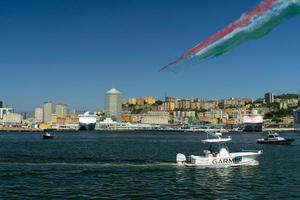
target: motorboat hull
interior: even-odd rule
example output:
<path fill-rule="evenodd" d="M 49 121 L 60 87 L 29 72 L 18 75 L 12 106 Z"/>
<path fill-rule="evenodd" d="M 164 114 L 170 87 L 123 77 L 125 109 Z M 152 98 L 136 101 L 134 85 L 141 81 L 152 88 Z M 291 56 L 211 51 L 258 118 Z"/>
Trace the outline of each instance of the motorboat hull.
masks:
<path fill-rule="evenodd" d="M 293 142 L 294 142 L 295 139 L 291 138 L 288 139 L 280 140 L 275 141 L 277 140 L 272 141 L 268 140 L 258 140 L 257 143 L 260 144 L 272 144 L 285 145 L 289 145 Z"/>
<path fill-rule="evenodd" d="M 193 155 L 188 157 L 188 159 L 183 159 L 184 154 L 177 154 L 177 164 L 183 166 L 189 167 L 218 168 L 234 167 L 239 166 L 251 166 L 258 165 L 257 157 L 262 154 L 261 150 L 256 152 L 245 152 L 231 153 L 230 156 L 224 157 L 213 157 L 193 156 Z"/>
<path fill-rule="evenodd" d="M 53 135 L 43 135 L 43 139 L 53 139 Z"/>

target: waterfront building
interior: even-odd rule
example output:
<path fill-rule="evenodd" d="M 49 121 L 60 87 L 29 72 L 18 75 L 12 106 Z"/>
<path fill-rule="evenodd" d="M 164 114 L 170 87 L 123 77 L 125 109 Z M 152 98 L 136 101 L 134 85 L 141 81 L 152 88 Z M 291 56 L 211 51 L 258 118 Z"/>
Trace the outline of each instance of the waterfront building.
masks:
<path fill-rule="evenodd" d="M 141 122 L 141 123 L 146 124 L 157 124 L 155 125 L 161 124 L 159 125 L 168 124 L 169 122 L 169 113 L 167 112 L 154 111 L 150 111 L 142 115 Z"/>
<path fill-rule="evenodd" d="M 294 111 L 293 113 L 294 117 L 294 127 L 296 131 L 300 131 L 300 108 L 299 108 L 295 110 Z"/>
<path fill-rule="evenodd" d="M 3 120 L 4 124 L 21 124 L 22 122 L 22 115 L 17 113 L 8 112 L 3 116 Z"/>
<path fill-rule="evenodd" d="M 112 89 L 107 92 L 106 91 L 105 102 L 105 113 L 106 117 L 111 118 L 116 121 L 121 122 L 122 104 L 122 96 L 120 92 L 117 89 L 113 88 Z"/>
<path fill-rule="evenodd" d="M 4 115 L 10 112 L 11 113 L 13 113 L 13 108 L 0 108 L 0 119 L 3 119 Z"/>
<path fill-rule="evenodd" d="M 49 102 L 45 102 L 44 104 L 44 108 L 43 119 L 44 123 L 50 123 L 51 121 L 52 114 L 54 113 L 54 108 L 55 110 L 54 102 L 53 104 L 50 100 Z"/>
<path fill-rule="evenodd" d="M 66 117 L 68 113 L 68 109 L 66 104 L 57 104 L 55 107 L 56 115 L 59 117 L 67 118 Z"/>
<path fill-rule="evenodd" d="M 35 116 L 34 114 L 35 117 L 34 118 L 36 123 L 42 123 L 43 121 L 43 108 L 38 107 L 36 108 L 35 109 Z"/>
<path fill-rule="evenodd" d="M 274 101 L 274 94 L 270 92 L 269 92 L 265 94 L 265 102 L 268 103 L 273 103 Z"/>

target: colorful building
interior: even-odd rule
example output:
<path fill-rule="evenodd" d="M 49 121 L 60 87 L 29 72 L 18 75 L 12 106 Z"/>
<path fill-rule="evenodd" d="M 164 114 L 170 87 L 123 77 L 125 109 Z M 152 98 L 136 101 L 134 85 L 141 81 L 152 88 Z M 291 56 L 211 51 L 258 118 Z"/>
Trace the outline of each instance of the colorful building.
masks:
<path fill-rule="evenodd" d="M 132 105 L 136 105 L 137 103 L 137 99 L 135 98 L 130 98 L 128 101 L 128 103 Z"/>
<path fill-rule="evenodd" d="M 42 123 L 43 121 L 43 108 L 37 107 L 39 108 L 35 108 L 35 122 L 38 123 Z"/>
<path fill-rule="evenodd" d="M 145 103 L 149 105 L 151 105 L 155 103 L 155 98 L 152 96 L 149 96 L 145 97 Z"/>

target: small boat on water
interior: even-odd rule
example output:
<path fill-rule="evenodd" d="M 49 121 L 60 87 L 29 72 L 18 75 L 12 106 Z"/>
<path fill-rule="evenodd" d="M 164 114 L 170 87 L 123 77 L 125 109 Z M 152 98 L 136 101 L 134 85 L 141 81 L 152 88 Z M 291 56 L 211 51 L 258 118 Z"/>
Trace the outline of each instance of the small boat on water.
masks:
<path fill-rule="evenodd" d="M 43 135 L 43 139 L 53 139 L 53 135 L 47 132 L 44 134 Z"/>
<path fill-rule="evenodd" d="M 275 132 L 274 133 L 272 132 L 268 132 L 267 137 L 258 139 L 257 142 L 257 143 L 262 144 L 276 144 L 285 145 L 289 145 L 295 140 L 292 138 L 286 138 L 279 136 L 279 134 Z"/>
<path fill-rule="evenodd" d="M 226 138 L 222 138 L 222 133 L 219 132 L 215 133 L 207 133 L 207 139 L 201 141 L 209 146 L 208 150 L 204 150 L 204 155 L 200 156 L 191 155 L 187 157 L 182 153 L 178 153 L 176 159 L 178 165 L 190 167 L 204 167 L 202 168 L 211 167 L 217 168 L 224 167 L 232 167 L 244 165 L 258 165 L 257 157 L 262 154 L 261 150 L 254 151 L 250 151 L 236 152 L 230 153 L 228 147 L 226 143 L 232 140 L 230 136 Z M 213 145 L 217 145 L 217 147 L 213 147 Z"/>

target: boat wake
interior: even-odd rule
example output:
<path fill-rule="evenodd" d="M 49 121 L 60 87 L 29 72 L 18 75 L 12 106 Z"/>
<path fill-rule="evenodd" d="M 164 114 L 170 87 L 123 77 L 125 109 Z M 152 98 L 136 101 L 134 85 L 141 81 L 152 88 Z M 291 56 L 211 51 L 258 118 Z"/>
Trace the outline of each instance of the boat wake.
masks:
<path fill-rule="evenodd" d="M 35 162 L 0 162 L 0 165 L 21 166 L 30 166 L 59 167 L 83 167 L 108 168 L 127 167 L 127 168 L 131 167 L 135 168 L 142 167 L 140 168 L 160 167 L 168 167 L 172 166 L 176 167 L 177 165 L 176 163 L 170 162 L 143 162 L 145 163 L 137 162 L 108 162 L 102 163 L 104 162 L 95 163 L 91 163 L 87 162 L 83 163 L 69 162 L 43 162 L 39 163 Z"/>

